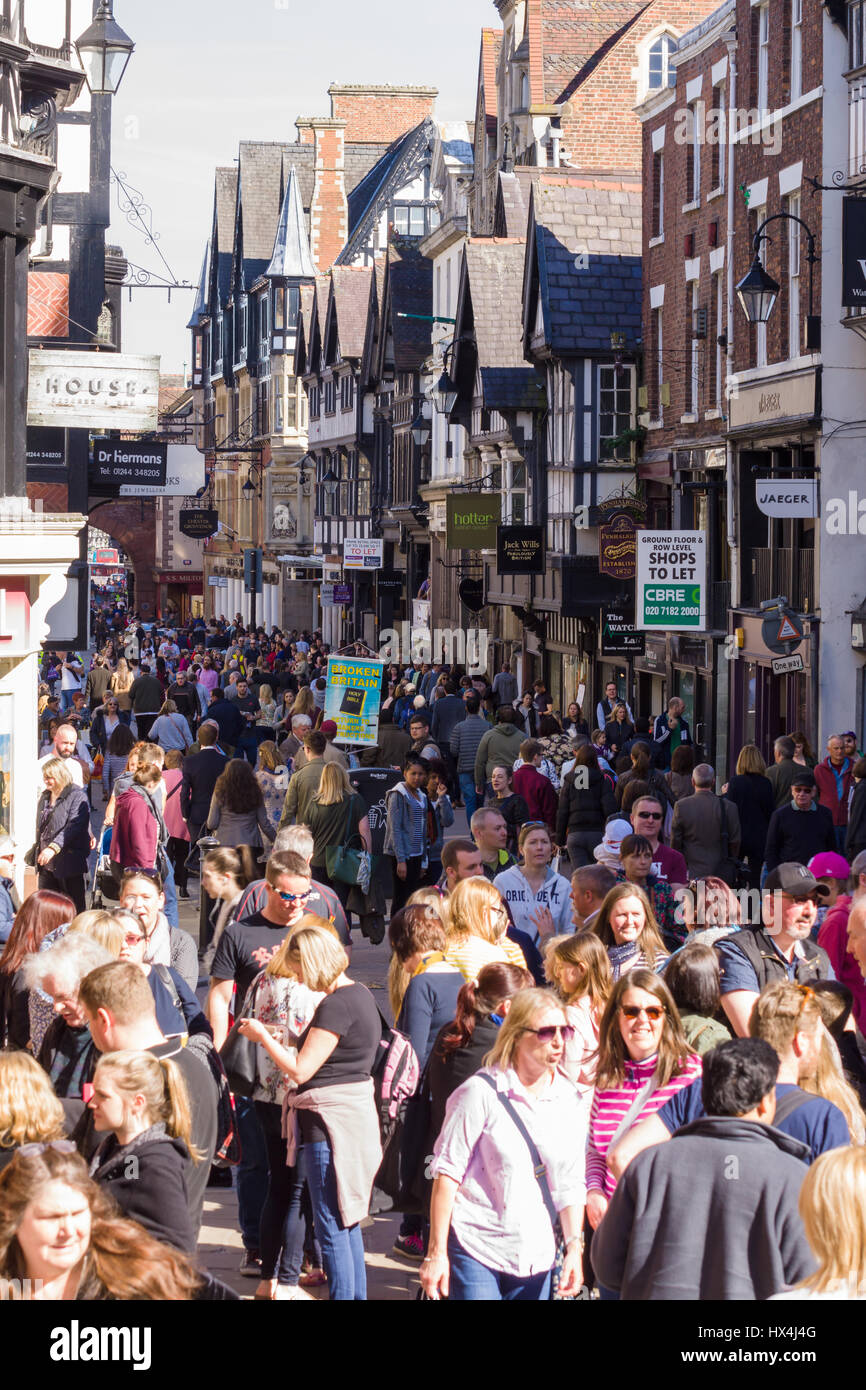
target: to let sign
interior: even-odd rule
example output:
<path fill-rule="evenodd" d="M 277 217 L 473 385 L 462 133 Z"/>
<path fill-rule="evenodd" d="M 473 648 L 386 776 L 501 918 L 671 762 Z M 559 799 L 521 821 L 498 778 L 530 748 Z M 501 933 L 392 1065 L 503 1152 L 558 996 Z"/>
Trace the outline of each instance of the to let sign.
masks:
<path fill-rule="evenodd" d="M 343 558 L 343 569 L 381 569 L 383 562 L 384 540 L 377 539 L 345 538 L 343 544 L 344 549 Z"/>
<path fill-rule="evenodd" d="M 636 625 L 638 629 L 676 631 L 693 629 L 700 631 L 706 627 L 706 534 L 677 531 L 654 532 L 642 530 L 637 536 Z"/>
<path fill-rule="evenodd" d="M 133 356 L 113 353 L 30 350 L 27 426 L 57 426 L 65 428 L 112 429 L 128 431 L 147 431 L 157 428 L 160 357 L 156 356 Z"/>
<path fill-rule="evenodd" d="M 501 576 L 523 574 L 538 575 L 545 573 L 545 535 L 543 526 L 526 525 L 528 526 L 499 526 L 497 534 L 497 574 Z"/>

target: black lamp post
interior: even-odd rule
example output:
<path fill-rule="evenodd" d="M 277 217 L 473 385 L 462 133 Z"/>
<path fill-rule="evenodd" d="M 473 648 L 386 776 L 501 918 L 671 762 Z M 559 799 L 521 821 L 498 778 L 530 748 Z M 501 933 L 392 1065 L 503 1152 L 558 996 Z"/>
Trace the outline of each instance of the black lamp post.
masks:
<path fill-rule="evenodd" d="M 758 226 L 753 239 L 753 260 L 749 270 L 736 287 L 737 295 L 747 319 L 752 324 L 767 323 L 781 287 L 761 264 L 760 255 L 761 242 L 768 239 L 763 229 L 772 221 L 785 219 L 794 222 L 804 229 L 807 241 L 806 261 L 809 267 L 809 288 L 808 311 L 806 323 L 806 350 L 820 350 L 820 317 L 813 314 L 814 266 L 818 259 L 815 249 L 815 237 L 803 220 L 790 213 L 778 213 L 767 218 Z"/>
<path fill-rule="evenodd" d="M 339 485 L 339 476 L 334 472 L 332 467 L 329 467 L 327 471 L 323 476 L 321 481 L 325 495 L 329 505 L 332 505 Z"/>
<path fill-rule="evenodd" d="M 451 414 L 457 399 L 458 391 L 447 370 L 443 370 L 436 387 L 437 396 L 436 405 L 438 412 L 447 416 Z"/>
<path fill-rule="evenodd" d="M 420 412 L 413 422 L 411 428 L 411 432 L 414 443 L 420 448 L 423 448 L 427 443 L 430 437 L 431 432 L 429 424 L 421 412 Z"/>
<path fill-rule="evenodd" d="M 116 94 L 135 46 L 133 42 L 114 20 L 111 0 L 100 0 L 99 8 L 92 23 L 75 42 L 75 47 L 84 72 L 88 88 L 93 96 L 112 96 Z"/>

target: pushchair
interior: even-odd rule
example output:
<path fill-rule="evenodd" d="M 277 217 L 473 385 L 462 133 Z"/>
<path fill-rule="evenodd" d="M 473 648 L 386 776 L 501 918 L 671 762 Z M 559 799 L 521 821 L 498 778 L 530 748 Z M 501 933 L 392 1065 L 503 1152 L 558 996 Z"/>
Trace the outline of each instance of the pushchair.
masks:
<path fill-rule="evenodd" d="M 103 909 L 107 903 L 114 904 L 119 901 L 119 886 L 112 872 L 110 853 L 112 826 L 103 829 L 99 842 L 91 889 L 91 908 L 96 909 Z"/>

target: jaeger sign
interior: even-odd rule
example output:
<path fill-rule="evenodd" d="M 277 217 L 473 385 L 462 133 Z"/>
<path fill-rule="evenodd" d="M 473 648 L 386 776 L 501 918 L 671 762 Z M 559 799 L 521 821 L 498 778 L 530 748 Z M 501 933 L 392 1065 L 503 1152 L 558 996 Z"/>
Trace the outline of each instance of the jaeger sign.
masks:
<path fill-rule="evenodd" d="M 156 356 L 133 356 L 114 353 L 30 350 L 27 426 L 55 426 L 96 430 L 150 431 L 157 427 L 160 358 Z"/>

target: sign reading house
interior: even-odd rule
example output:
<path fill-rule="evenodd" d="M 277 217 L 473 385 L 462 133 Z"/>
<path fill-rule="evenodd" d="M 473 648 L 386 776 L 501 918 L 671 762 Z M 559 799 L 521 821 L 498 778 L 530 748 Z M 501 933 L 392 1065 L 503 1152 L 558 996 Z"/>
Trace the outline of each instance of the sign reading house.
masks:
<path fill-rule="evenodd" d="M 141 432 L 155 429 L 158 423 L 159 357 L 92 352 L 30 350 L 27 425 Z"/>
<path fill-rule="evenodd" d="M 448 549 L 468 549 L 472 550 L 497 549 L 497 532 L 501 522 L 502 494 L 469 492 L 449 495 L 446 500 L 446 545 Z"/>
<path fill-rule="evenodd" d="M 501 576 L 508 575 L 539 575 L 545 573 L 545 535 L 543 526 L 499 526 L 497 534 L 497 574 Z"/>
<path fill-rule="evenodd" d="M 192 539 L 206 539 L 217 533 L 219 526 L 219 515 L 216 509 L 196 509 L 194 510 L 181 510 L 179 517 L 179 528 L 182 534 Z"/>
<path fill-rule="evenodd" d="M 98 436 L 92 442 L 90 474 L 90 484 L 93 489 L 114 488 L 122 485 L 163 486 L 166 479 L 167 445 L 159 442 L 118 440 Z"/>

